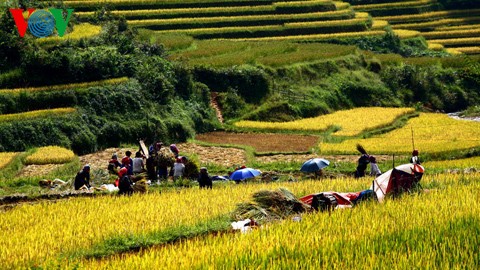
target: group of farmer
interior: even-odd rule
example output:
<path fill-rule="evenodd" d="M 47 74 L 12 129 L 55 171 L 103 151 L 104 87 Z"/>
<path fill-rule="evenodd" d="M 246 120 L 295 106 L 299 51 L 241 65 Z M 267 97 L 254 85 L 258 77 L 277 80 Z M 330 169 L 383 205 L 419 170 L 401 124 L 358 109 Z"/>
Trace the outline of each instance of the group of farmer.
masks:
<path fill-rule="evenodd" d="M 117 154 L 113 154 L 108 164 L 108 171 L 112 174 L 119 175 L 115 182 L 115 187 L 118 187 L 120 194 L 132 194 L 135 190 L 134 183 L 143 178 L 145 174 L 150 183 L 157 181 L 157 185 L 162 181 L 173 180 L 174 182 L 182 178 L 193 179 L 197 179 L 201 188 L 212 188 L 212 179 L 209 175 L 207 169 L 203 166 L 199 171 L 197 166 L 194 162 L 190 162 L 186 156 L 179 156 L 179 150 L 175 144 L 166 147 L 162 142 L 158 141 L 148 147 L 148 158 L 139 151 L 135 153 L 135 158 L 131 159 L 132 151 L 126 151 L 124 156 L 119 162 Z M 370 176 L 380 176 L 381 172 L 377 164 L 375 156 L 369 154 L 358 144 L 357 148 L 362 154 L 358 161 L 357 167 L 354 176 L 356 178 L 365 177 L 368 164 L 370 164 Z M 91 188 L 90 181 L 90 165 L 85 165 L 80 172 L 77 173 L 74 184 L 75 190 Z M 419 152 L 415 149 L 409 162 L 420 165 Z M 142 184 L 146 186 L 146 182 L 143 180 Z"/>
<path fill-rule="evenodd" d="M 357 167 L 355 173 L 355 178 L 357 178 L 364 177 L 366 173 L 367 165 L 370 164 L 370 176 L 378 176 L 382 174 L 377 164 L 376 159 L 373 155 L 369 155 L 363 150 L 361 150 L 362 154 L 359 159 Z M 421 165 L 421 162 L 419 157 L 419 153 L 417 149 L 413 149 L 412 156 L 409 163 Z"/>
<path fill-rule="evenodd" d="M 119 175 L 115 182 L 115 186 L 118 187 L 120 194 L 130 194 L 134 192 L 138 180 L 146 177 L 149 181 L 149 183 L 165 181 L 170 179 L 175 182 L 182 178 L 197 179 L 201 188 L 212 188 L 212 180 L 208 173 L 207 168 L 203 167 L 199 170 L 197 166 L 194 162 L 190 162 L 186 156 L 179 156 L 179 150 L 175 144 L 166 147 L 162 142 L 158 141 L 149 146 L 148 151 L 148 157 L 144 155 L 141 151 L 136 152 L 132 160 L 132 151 L 126 151 L 123 158 L 119 160 L 117 154 L 113 154 L 108 163 L 108 171 L 112 174 Z M 75 190 L 91 189 L 90 180 L 90 165 L 85 165 L 75 178 Z"/>

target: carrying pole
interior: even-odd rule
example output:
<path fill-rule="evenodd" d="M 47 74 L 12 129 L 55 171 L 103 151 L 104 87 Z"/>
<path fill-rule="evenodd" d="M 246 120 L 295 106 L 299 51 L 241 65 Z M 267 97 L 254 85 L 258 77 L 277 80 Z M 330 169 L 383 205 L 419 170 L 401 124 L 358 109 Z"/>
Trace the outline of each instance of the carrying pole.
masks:
<path fill-rule="evenodd" d="M 412 141 L 412 145 L 413 149 L 411 150 L 415 150 L 414 139 L 414 134 L 413 127 L 411 127 L 411 131 Z"/>

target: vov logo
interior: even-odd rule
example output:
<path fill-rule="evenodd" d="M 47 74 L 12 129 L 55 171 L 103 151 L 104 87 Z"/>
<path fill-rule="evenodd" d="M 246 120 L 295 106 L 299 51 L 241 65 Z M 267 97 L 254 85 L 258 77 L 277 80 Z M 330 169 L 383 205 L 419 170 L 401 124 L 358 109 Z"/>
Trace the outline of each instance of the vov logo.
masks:
<path fill-rule="evenodd" d="M 27 20 L 25 20 L 23 15 L 24 9 L 19 8 L 15 9 L 11 8 L 10 11 L 13 17 L 19 33 L 20 37 L 24 37 L 24 36 L 28 27 L 31 34 L 39 38 L 50 36 L 53 32 L 56 27 L 58 36 L 62 37 L 65 33 L 67 26 L 72 14 L 74 9 L 67 9 L 67 15 L 64 20 L 62 9 L 51 8 L 47 10 L 37 10 L 34 8 L 27 8 L 28 14 Z"/>

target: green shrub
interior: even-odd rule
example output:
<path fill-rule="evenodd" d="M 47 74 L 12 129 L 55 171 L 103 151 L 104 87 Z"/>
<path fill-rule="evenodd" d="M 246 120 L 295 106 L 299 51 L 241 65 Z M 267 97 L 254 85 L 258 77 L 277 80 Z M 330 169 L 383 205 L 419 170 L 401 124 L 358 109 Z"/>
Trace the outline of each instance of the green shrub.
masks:
<path fill-rule="evenodd" d="M 208 86 L 213 92 L 225 92 L 228 88 L 235 89 L 238 93 L 238 94 L 244 98 L 246 102 L 253 103 L 260 103 L 265 96 L 269 93 L 270 87 L 269 77 L 264 70 L 256 67 L 249 66 L 245 66 L 226 68 L 215 69 L 207 66 L 200 66 L 193 69 L 196 80 L 201 82 Z"/>

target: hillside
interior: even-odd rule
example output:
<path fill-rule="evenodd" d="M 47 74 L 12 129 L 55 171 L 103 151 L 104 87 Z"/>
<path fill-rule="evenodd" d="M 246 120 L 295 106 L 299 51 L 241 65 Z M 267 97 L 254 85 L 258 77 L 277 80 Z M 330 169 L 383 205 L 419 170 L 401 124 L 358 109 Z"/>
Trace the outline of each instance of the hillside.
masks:
<path fill-rule="evenodd" d="M 75 8 L 75 17 L 66 38 L 54 37 L 36 39 L 28 34 L 20 43 L 15 28 L 11 27 L 12 18 L 7 10 L 2 10 L 1 33 L 5 41 L 0 56 L 4 60 L 0 67 L 0 125 L 4 131 L 0 136 L 0 149 L 6 151 L 22 151 L 30 147 L 55 144 L 71 148 L 80 154 L 142 138 L 150 140 L 160 137 L 167 141 L 185 140 L 199 133 L 221 127 L 210 105 L 211 92 L 217 92 L 216 101 L 228 125 L 233 119 L 283 121 L 316 116 L 341 109 L 363 106 L 413 106 L 430 110 L 459 111 L 478 103 L 478 58 L 453 57 L 444 51 L 429 50 L 419 32 L 397 29 L 395 22 L 378 15 L 415 13 L 419 16 L 428 16 L 428 11 L 446 14 L 436 10 L 448 6 L 435 2 L 419 0 L 416 6 L 406 2 L 378 4 L 321 0 L 303 1 L 171 1 L 119 0 L 103 2 L 65 0 L 62 5 Z M 459 17 L 466 16 L 460 9 L 449 13 Z M 48 1 L 39 1 L 38 7 L 50 5 Z M 387 30 L 390 20 L 394 30 Z M 373 19 L 367 11 L 381 19 Z M 410 9 L 402 9 L 407 3 Z"/>

